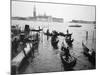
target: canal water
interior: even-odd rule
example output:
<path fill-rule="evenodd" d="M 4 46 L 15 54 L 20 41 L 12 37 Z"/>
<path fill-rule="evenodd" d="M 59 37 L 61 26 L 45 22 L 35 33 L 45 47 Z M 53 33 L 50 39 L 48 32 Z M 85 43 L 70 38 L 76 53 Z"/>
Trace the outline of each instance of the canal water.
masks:
<path fill-rule="evenodd" d="M 79 24 L 83 26 L 79 28 L 75 27 L 69 27 L 67 26 L 73 24 L 71 23 L 52 23 L 42 22 L 38 22 L 24 21 L 12 20 L 12 25 L 14 25 L 18 24 L 21 28 L 23 31 L 25 24 L 29 24 L 31 28 L 38 28 L 38 26 L 39 26 L 44 29 L 45 32 L 49 27 L 50 31 L 54 30 L 58 30 L 57 31 L 66 33 L 67 28 L 71 34 L 72 32 L 72 38 L 74 39 L 73 46 L 70 50 L 71 55 L 77 58 L 77 60 L 76 64 L 73 68 L 73 70 L 82 70 L 93 69 L 94 67 L 88 60 L 88 59 L 83 53 L 82 42 L 86 41 L 86 31 L 88 31 L 88 45 L 89 49 L 93 49 L 92 48 L 96 49 L 95 47 L 96 41 L 95 32 L 96 34 L 94 27 L 96 25 L 90 24 Z M 60 37 L 60 36 L 58 37 L 59 41 L 58 45 L 59 47 L 59 49 L 56 49 L 56 50 L 52 48 L 51 43 L 51 39 L 50 37 L 47 41 L 47 36 L 42 33 L 44 32 L 40 32 L 40 39 L 39 46 L 35 53 L 35 57 L 33 58 L 31 63 L 27 65 L 26 69 L 25 67 L 23 73 L 32 73 L 49 72 L 53 72 L 64 71 L 64 70 L 60 57 L 61 49 L 60 49 L 62 41 L 63 41 L 64 37 Z M 94 40 L 94 41 L 91 40 L 95 39 Z"/>

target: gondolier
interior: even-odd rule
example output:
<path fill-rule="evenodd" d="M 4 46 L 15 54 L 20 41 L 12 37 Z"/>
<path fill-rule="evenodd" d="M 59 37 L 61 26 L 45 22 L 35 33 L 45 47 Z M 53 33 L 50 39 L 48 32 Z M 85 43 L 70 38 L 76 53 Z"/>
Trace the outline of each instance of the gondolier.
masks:
<path fill-rule="evenodd" d="M 51 43 L 54 49 L 58 49 L 58 41 L 59 43 L 58 37 L 56 33 L 57 32 L 55 32 L 52 37 L 51 39 Z"/>

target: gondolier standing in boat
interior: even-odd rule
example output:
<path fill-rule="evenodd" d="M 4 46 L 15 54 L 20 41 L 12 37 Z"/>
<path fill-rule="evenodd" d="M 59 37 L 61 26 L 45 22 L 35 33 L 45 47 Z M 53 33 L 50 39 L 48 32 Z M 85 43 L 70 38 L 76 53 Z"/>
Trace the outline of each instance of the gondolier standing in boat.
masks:
<path fill-rule="evenodd" d="M 67 28 L 67 34 L 69 34 L 69 30 Z"/>
<path fill-rule="evenodd" d="M 51 39 L 51 43 L 54 49 L 58 49 L 58 44 L 59 40 L 58 39 L 57 32 L 55 31 L 53 31 L 53 35 Z"/>
<path fill-rule="evenodd" d="M 76 59 L 77 60 L 74 56 L 73 57 L 70 53 L 68 44 L 67 46 L 66 43 L 62 42 L 62 45 L 61 50 L 63 51 L 61 55 L 61 58 L 63 65 L 65 71 L 72 70 L 76 63 Z M 64 40 L 65 42 L 65 39 Z"/>
<path fill-rule="evenodd" d="M 47 29 L 47 40 L 49 39 L 49 35 L 48 37 L 49 33 L 49 29 Z"/>
<path fill-rule="evenodd" d="M 70 57 L 69 47 L 65 48 L 67 47 L 62 47 L 62 51 L 64 51 L 64 54 L 66 57 L 67 60 L 69 55 Z"/>
<path fill-rule="evenodd" d="M 73 39 L 72 38 L 72 33 L 70 34 L 67 28 L 67 34 L 65 34 L 65 40 L 67 44 L 71 47 L 72 47 L 72 42 L 75 40 Z"/>
<path fill-rule="evenodd" d="M 64 51 L 64 55 L 65 55 L 67 59 L 69 55 L 70 56 L 69 48 L 65 41 L 65 38 L 64 41 L 63 40 L 61 50 Z"/>

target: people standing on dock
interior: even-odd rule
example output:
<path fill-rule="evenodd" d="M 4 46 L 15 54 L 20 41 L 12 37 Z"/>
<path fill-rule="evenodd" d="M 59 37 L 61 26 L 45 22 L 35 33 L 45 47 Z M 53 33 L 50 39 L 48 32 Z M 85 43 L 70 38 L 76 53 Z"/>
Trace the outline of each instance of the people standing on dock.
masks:
<path fill-rule="evenodd" d="M 14 47 L 15 53 L 17 53 L 18 43 L 17 38 L 16 37 L 13 42 L 13 47 L 12 45 L 13 49 Z"/>
<path fill-rule="evenodd" d="M 26 24 L 24 29 L 25 37 L 28 37 L 30 32 L 30 28 L 29 25 Z"/>
<path fill-rule="evenodd" d="M 25 56 L 27 56 L 25 52 L 24 48 L 26 45 L 26 41 L 25 36 L 26 35 L 22 34 L 20 36 L 20 43 L 19 43 L 23 52 Z"/>
<path fill-rule="evenodd" d="M 11 59 L 18 53 L 17 49 L 18 47 L 18 43 L 19 43 L 16 37 L 12 42 L 12 47 L 11 51 L 12 55 L 11 53 Z"/>

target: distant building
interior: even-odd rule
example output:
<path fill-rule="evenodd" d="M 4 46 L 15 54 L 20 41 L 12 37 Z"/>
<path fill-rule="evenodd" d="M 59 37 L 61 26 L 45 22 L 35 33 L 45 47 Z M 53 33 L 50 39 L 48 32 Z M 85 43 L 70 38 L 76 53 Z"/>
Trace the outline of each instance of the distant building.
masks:
<path fill-rule="evenodd" d="M 45 15 L 47 14 L 41 15 L 37 15 L 36 8 L 35 4 L 33 10 L 33 17 L 13 17 L 11 18 L 15 20 L 16 19 L 21 20 L 25 20 L 38 21 L 51 22 L 57 22 L 62 23 L 63 22 L 63 18 L 59 18 L 50 16 Z"/>
<path fill-rule="evenodd" d="M 54 18 L 53 16 L 52 20 L 55 22 L 63 22 L 63 19 L 61 18 Z"/>
<path fill-rule="evenodd" d="M 40 21 L 44 21 L 55 22 L 63 22 L 63 18 L 58 18 L 50 16 L 45 15 L 47 14 L 41 15 L 37 15 L 36 12 L 36 6 L 34 6 L 33 16 L 34 20 Z"/>

